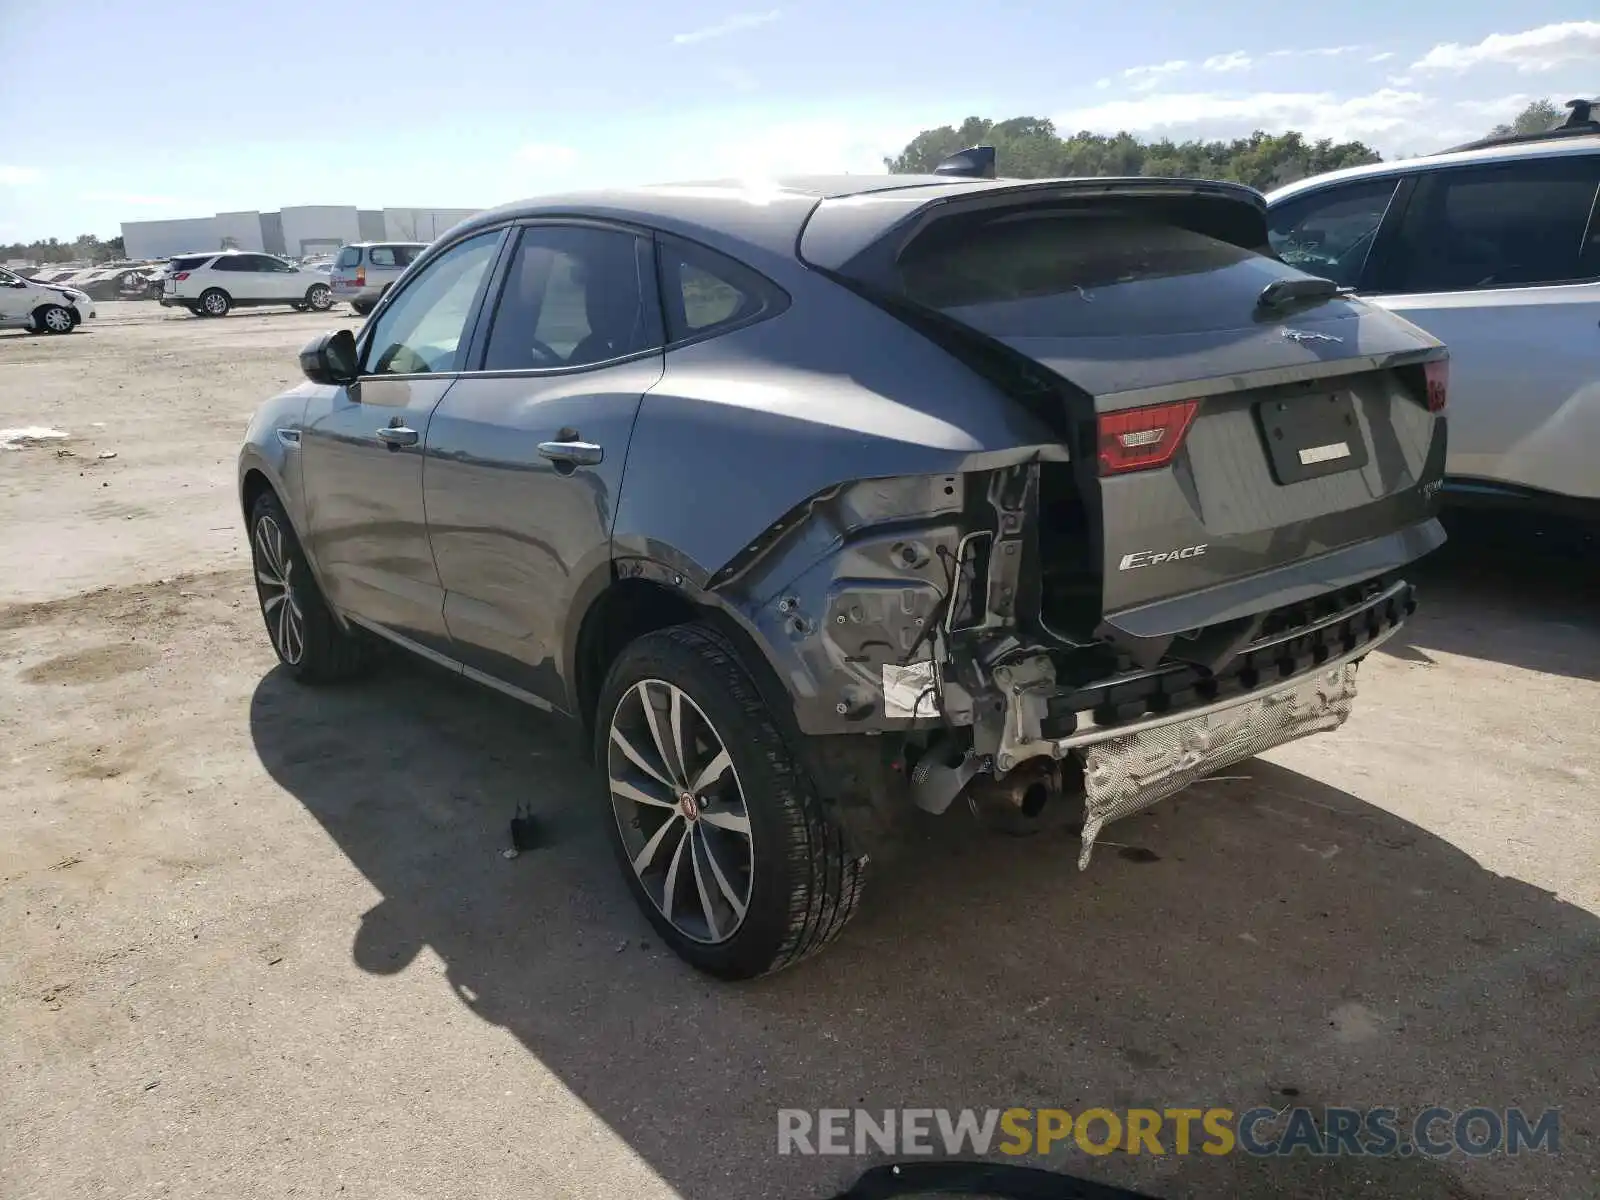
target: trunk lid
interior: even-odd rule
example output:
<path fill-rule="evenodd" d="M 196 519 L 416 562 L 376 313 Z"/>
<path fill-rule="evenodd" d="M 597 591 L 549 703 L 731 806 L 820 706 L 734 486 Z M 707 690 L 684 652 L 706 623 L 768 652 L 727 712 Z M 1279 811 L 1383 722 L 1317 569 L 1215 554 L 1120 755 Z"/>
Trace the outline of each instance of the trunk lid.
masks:
<path fill-rule="evenodd" d="M 1260 195 L 1231 185 L 1158 180 L 1094 181 L 1048 185 L 981 186 L 922 205 L 834 269 L 842 281 L 907 315 L 980 371 L 987 365 L 972 346 L 1003 347 L 1016 364 L 1046 380 L 1027 400 L 1055 423 L 1072 453 L 1073 465 L 1041 467 L 1040 612 L 1044 624 L 1075 640 L 1093 634 L 1124 643 L 1139 661 L 1160 656 L 1177 636 L 1220 623 L 1238 622 L 1344 581 L 1338 555 L 1359 547 L 1349 570 L 1377 574 L 1442 541 L 1442 533 L 1407 534 L 1431 521 L 1444 453 L 1443 419 L 1430 409 L 1426 362 L 1445 357 L 1441 344 L 1416 327 L 1340 293 L 1271 255 Z"/>

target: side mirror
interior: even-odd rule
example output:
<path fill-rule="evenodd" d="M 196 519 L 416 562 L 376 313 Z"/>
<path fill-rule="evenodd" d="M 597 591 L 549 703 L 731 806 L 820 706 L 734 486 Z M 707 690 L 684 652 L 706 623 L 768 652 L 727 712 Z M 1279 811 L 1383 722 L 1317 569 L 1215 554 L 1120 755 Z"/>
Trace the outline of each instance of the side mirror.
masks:
<path fill-rule="evenodd" d="M 320 336 L 305 346 L 299 356 L 301 368 L 308 380 L 319 384 L 342 386 L 352 383 L 358 378 L 357 353 L 354 335 L 346 328 Z"/>

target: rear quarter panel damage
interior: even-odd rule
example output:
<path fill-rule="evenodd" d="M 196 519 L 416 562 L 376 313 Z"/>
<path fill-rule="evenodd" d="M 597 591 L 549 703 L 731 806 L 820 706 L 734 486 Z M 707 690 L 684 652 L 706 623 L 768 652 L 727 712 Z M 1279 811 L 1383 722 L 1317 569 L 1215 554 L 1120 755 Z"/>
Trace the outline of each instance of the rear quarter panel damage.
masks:
<path fill-rule="evenodd" d="M 886 716 L 883 667 L 933 658 L 932 644 L 962 538 L 968 530 L 971 476 L 1066 454 L 1052 432 L 921 335 L 837 286 L 819 279 L 827 301 L 795 304 L 779 318 L 668 354 L 666 376 L 644 399 L 634 433 L 612 540 L 620 574 L 662 575 L 698 602 L 723 609 L 751 634 L 794 699 L 797 724 L 808 735 L 912 727 L 912 716 Z"/>

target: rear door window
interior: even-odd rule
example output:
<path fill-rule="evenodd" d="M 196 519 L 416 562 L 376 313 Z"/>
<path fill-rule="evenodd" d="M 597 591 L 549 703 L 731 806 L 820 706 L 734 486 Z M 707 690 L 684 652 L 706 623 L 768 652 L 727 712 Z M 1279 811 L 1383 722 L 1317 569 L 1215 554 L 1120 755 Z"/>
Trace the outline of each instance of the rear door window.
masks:
<path fill-rule="evenodd" d="M 1420 173 L 1392 254 L 1380 265 L 1377 280 L 1383 291 L 1416 293 L 1445 292 L 1554 284 L 1600 277 L 1600 243 L 1595 226 L 1596 197 L 1600 189 L 1600 155 L 1552 157 Z"/>
<path fill-rule="evenodd" d="M 397 264 L 394 248 L 386 246 L 377 246 L 369 249 L 369 261 L 373 267 L 393 267 Z"/>
<path fill-rule="evenodd" d="M 357 266 L 360 262 L 361 256 L 361 250 L 356 247 L 346 247 L 340 253 L 336 262 L 336 267 L 343 269 Z"/>
<path fill-rule="evenodd" d="M 1283 260 L 1304 271 L 1330 279 L 1346 287 L 1357 287 L 1374 241 L 1400 181 L 1395 177 L 1328 188 L 1275 205 L 1269 213 L 1269 236 L 1272 247 Z"/>
<path fill-rule="evenodd" d="M 423 246 L 397 246 L 392 248 L 397 265 L 402 267 L 409 266 L 423 250 Z"/>

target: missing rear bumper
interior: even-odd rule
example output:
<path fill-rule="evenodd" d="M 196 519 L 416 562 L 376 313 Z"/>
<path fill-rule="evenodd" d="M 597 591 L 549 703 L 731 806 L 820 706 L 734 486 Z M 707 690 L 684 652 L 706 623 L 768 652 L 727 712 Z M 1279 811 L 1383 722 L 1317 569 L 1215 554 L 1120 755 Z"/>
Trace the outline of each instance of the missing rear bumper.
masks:
<path fill-rule="evenodd" d="M 1078 866 L 1087 868 L 1096 838 L 1106 823 L 1142 811 L 1218 770 L 1305 735 L 1337 729 L 1347 720 L 1355 700 L 1358 662 L 1349 661 L 1330 668 L 1324 667 L 1273 692 L 1215 710 L 1093 742 L 1084 750 L 1085 820 Z"/>
<path fill-rule="evenodd" d="M 1019 678 L 1014 664 L 1003 683 L 1011 683 L 995 763 L 1002 774 L 1043 755 L 1056 760 L 1072 757 L 1082 760 L 1085 814 L 1079 869 L 1087 867 L 1095 840 L 1106 823 L 1147 808 L 1220 769 L 1309 734 L 1334 730 L 1345 722 L 1354 704 L 1358 661 L 1403 629 L 1403 613 L 1409 611 L 1409 588 L 1402 584 L 1387 589 L 1356 612 L 1298 629 L 1286 638 L 1265 639 L 1257 645 L 1264 654 L 1309 647 L 1320 661 L 1271 685 L 1253 687 L 1204 704 L 1108 725 L 1092 724 L 1061 737 L 1040 736 L 1040 717 L 1054 683 L 1047 670 Z M 1038 656 L 1022 665 L 1039 666 L 1048 661 Z M 1345 645 L 1343 653 L 1329 654 L 1330 645 Z"/>

